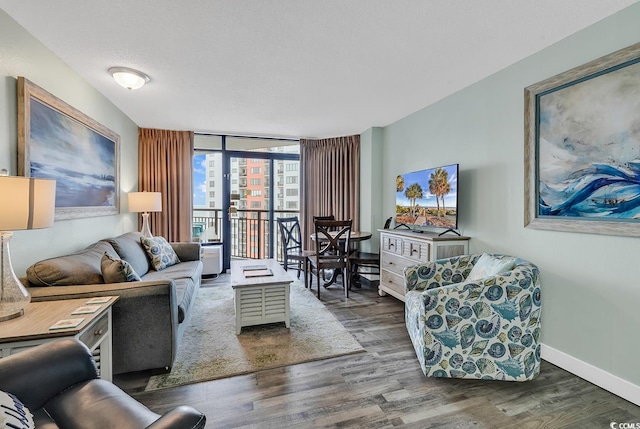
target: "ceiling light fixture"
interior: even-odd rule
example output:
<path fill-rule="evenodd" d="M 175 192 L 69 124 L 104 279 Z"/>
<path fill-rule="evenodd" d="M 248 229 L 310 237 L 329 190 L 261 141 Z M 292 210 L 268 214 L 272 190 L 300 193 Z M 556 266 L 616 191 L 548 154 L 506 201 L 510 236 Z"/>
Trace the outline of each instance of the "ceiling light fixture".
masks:
<path fill-rule="evenodd" d="M 111 67 L 108 71 L 112 76 L 117 83 L 125 88 L 132 90 L 139 89 L 146 83 L 150 81 L 149 76 L 139 71 L 130 68 L 122 67 Z"/>

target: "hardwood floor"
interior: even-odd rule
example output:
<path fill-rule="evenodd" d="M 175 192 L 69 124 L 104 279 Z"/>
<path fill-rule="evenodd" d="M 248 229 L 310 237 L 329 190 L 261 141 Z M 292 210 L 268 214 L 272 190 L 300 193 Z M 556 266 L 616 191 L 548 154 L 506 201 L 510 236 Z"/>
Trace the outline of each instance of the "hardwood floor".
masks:
<path fill-rule="evenodd" d="M 422 374 L 404 324 L 404 304 L 390 296 L 379 297 L 375 288 L 369 286 L 353 290 L 346 301 L 340 284 L 321 291 L 321 300 L 366 349 L 364 353 L 262 371 L 257 373 L 151 392 L 142 392 L 148 374 L 131 374 L 116 376 L 115 382 L 153 410 L 160 413 L 181 404 L 192 405 L 207 414 L 207 428 L 305 428 L 326 427 L 361 428 L 609 428 L 611 422 L 640 422 L 640 408 L 543 360 L 541 374 L 535 380 L 525 383 L 427 378 Z M 210 284 L 228 284 L 228 274 Z M 308 299 L 317 299 L 311 291 Z"/>

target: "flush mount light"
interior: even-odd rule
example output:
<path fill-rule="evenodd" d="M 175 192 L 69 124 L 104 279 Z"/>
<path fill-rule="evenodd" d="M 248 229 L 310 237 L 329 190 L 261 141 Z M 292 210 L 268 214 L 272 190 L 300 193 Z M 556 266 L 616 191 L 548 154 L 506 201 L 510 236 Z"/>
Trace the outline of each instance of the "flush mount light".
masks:
<path fill-rule="evenodd" d="M 112 76 L 117 83 L 127 89 L 132 90 L 139 89 L 146 83 L 150 81 L 149 76 L 139 71 L 130 68 L 122 67 L 111 67 L 108 71 Z"/>

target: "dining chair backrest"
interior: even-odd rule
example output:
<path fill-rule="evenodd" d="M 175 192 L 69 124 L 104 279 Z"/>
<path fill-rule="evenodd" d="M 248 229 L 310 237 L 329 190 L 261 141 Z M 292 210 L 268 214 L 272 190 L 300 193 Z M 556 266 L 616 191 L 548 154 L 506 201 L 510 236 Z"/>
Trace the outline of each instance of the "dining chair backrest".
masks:
<path fill-rule="evenodd" d="M 292 217 L 282 218 L 278 217 L 277 220 L 280 232 L 283 254 L 286 263 L 287 255 L 294 251 L 302 251 L 301 230 L 299 220 L 296 216 Z"/>
<path fill-rule="evenodd" d="M 314 226 L 316 222 L 320 220 L 320 221 L 324 221 L 331 220 L 331 221 L 335 220 L 335 219 L 334 215 L 325 215 L 321 216 L 313 216 L 313 220 L 314 224 Z"/>
<path fill-rule="evenodd" d="M 347 220 L 319 220 L 315 222 L 316 260 L 318 264 L 324 268 L 339 267 L 344 266 L 347 262 L 349 251 L 349 242 L 351 233 L 352 219 Z"/>

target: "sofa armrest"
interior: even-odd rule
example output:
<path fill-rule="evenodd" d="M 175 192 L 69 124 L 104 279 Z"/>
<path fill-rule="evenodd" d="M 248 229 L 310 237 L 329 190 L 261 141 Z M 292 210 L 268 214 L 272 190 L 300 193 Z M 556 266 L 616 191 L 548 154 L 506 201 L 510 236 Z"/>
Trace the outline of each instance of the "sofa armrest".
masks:
<path fill-rule="evenodd" d="M 86 298 L 109 295 L 116 295 L 120 298 L 113 306 L 113 374 L 151 369 L 171 368 L 176 356 L 178 344 L 178 306 L 174 281 L 169 279 L 157 279 L 159 280 L 106 284 L 63 286 L 35 287 L 29 288 L 33 301 L 46 301 L 63 299 Z"/>
<path fill-rule="evenodd" d="M 149 429 L 201 429 L 205 427 L 206 419 L 205 415 L 190 406 L 179 406 L 162 415 L 159 419 L 146 428 Z"/>
<path fill-rule="evenodd" d="M 195 261 L 200 260 L 201 256 L 201 244 L 198 242 L 174 242 L 170 244 L 176 253 L 180 261 Z"/>
<path fill-rule="evenodd" d="M 59 393 L 76 384 L 89 380 L 98 378 L 98 372 L 90 351 L 84 344 L 76 340 L 64 339 L 47 343 L 4 358 L 0 359 L 0 390 L 12 393 L 18 398 L 33 412 L 39 410 L 52 398 Z"/>
<path fill-rule="evenodd" d="M 404 268 L 405 284 L 405 293 L 412 290 L 425 290 L 453 284 L 459 283 L 465 280 L 479 257 L 478 255 L 464 255 L 419 264 Z"/>

